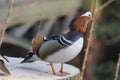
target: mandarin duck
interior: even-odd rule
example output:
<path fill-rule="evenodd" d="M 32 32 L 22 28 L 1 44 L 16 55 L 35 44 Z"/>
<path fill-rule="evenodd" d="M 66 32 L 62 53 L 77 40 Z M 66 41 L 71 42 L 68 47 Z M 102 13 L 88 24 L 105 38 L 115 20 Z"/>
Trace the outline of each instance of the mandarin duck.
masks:
<path fill-rule="evenodd" d="M 72 26 L 68 33 L 63 34 L 50 37 L 44 36 L 43 35 L 40 31 L 34 39 L 33 37 L 32 44 L 33 50 L 29 52 L 27 56 L 25 58 L 21 63 L 27 62 L 31 62 L 39 59 L 49 62 L 52 70 L 53 74 L 59 76 L 64 76 L 68 74 L 70 73 L 68 73 L 63 71 L 63 66 L 64 62 L 67 62 L 71 60 L 77 56 L 79 54 L 83 47 L 84 43 L 84 33 L 86 32 L 87 26 L 88 23 L 94 20 L 90 11 L 86 12 L 80 16 L 77 16 L 72 22 Z M 61 63 L 61 68 L 59 72 L 56 72 L 55 68 L 54 67 L 53 63 Z"/>

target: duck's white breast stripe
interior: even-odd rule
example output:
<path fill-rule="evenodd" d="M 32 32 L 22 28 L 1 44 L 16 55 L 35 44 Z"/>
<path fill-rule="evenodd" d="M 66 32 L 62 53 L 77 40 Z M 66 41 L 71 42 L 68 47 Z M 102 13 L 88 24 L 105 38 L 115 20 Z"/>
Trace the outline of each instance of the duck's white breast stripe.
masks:
<path fill-rule="evenodd" d="M 64 46 L 68 46 L 72 45 L 73 42 L 69 40 L 67 40 L 64 36 L 60 36 L 59 40 L 58 40 L 60 44 Z"/>
<path fill-rule="evenodd" d="M 68 40 L 63 36 L 62 35 L 62 39 L 68 43 L 70 44 L 74 43 L 72 41 Z"/>

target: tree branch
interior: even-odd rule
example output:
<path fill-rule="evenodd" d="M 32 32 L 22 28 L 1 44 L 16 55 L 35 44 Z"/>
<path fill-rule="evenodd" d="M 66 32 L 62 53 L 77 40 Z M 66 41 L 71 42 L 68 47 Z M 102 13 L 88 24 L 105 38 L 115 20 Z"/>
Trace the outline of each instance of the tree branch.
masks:
<path fill-rule="evenodd" d="M 115 76 L 114 80 L 118 80 L 118 77 L 120 65 L 120 53 L 119 53 L 118 57 L 119 55 L 118 60 L 116 68 Z"/>
<path fill-rule="evenodd" d="M 94 29 L 94 23 L 91 23 L 90 27 L 91 25 L 89 32 L 90 30 L 90 33 L 88 39 L 88 43 L 86 49 L 83 63 L 82 68 L 81 77 L 80 75 L 80 80 L 83 80 L 84 75 L 86 67 L 87 60 L 90 46 L 91 39 L 92 37 L 92 33 Z M 95 15 L 95 11 L 97 3 L 97 1 L 95 0 L 93 8 L 93 18 Z"/>

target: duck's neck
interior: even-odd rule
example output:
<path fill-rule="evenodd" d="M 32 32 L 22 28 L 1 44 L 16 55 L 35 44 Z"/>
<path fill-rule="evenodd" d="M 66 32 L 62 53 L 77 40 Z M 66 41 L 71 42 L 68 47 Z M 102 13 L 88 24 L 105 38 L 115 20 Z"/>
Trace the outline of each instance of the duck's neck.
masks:
<path fill-rule="evenodd" d="M 78 31 L 82 33 L 85 33 L 87 28 L 87 23 L 85 22 L 85 18 L 84 17 L 78 20 L 76 20 L 76 23 L 73 29 L 76 31 Z"/>

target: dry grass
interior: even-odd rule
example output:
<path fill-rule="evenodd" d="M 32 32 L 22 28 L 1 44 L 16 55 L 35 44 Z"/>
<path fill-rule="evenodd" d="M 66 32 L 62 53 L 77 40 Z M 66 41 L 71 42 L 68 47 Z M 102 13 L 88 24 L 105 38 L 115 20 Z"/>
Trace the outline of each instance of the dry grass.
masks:
<path fill-rule="evenodd" d="M 12 9 L 14 2 L 14 0 L 11 0 L 11 3 L 10 3 L 7 16 L 3 24 L 2 26 L 1 24 L 0 37 L 0 47 L 1 47 L 3 40 L 4 35 L 7 27 L 7 23 L 9 22 L 9 18 L 11 11 L 12 13 Z"/>
<path fill-rule="evenodd" d="M 35 0 L 34 2 L 29 4 L 29 5 L 26 6 L 26 5 L 17 12 L 16 13 L 14 16 L 14 18 L 19 16 L 24 12 L 28 10 L 26 9 L 33 7 L 38 1 L 39 0 Z M 11 20 L 12 20 L 12 19 L 11 18 Z"/>

